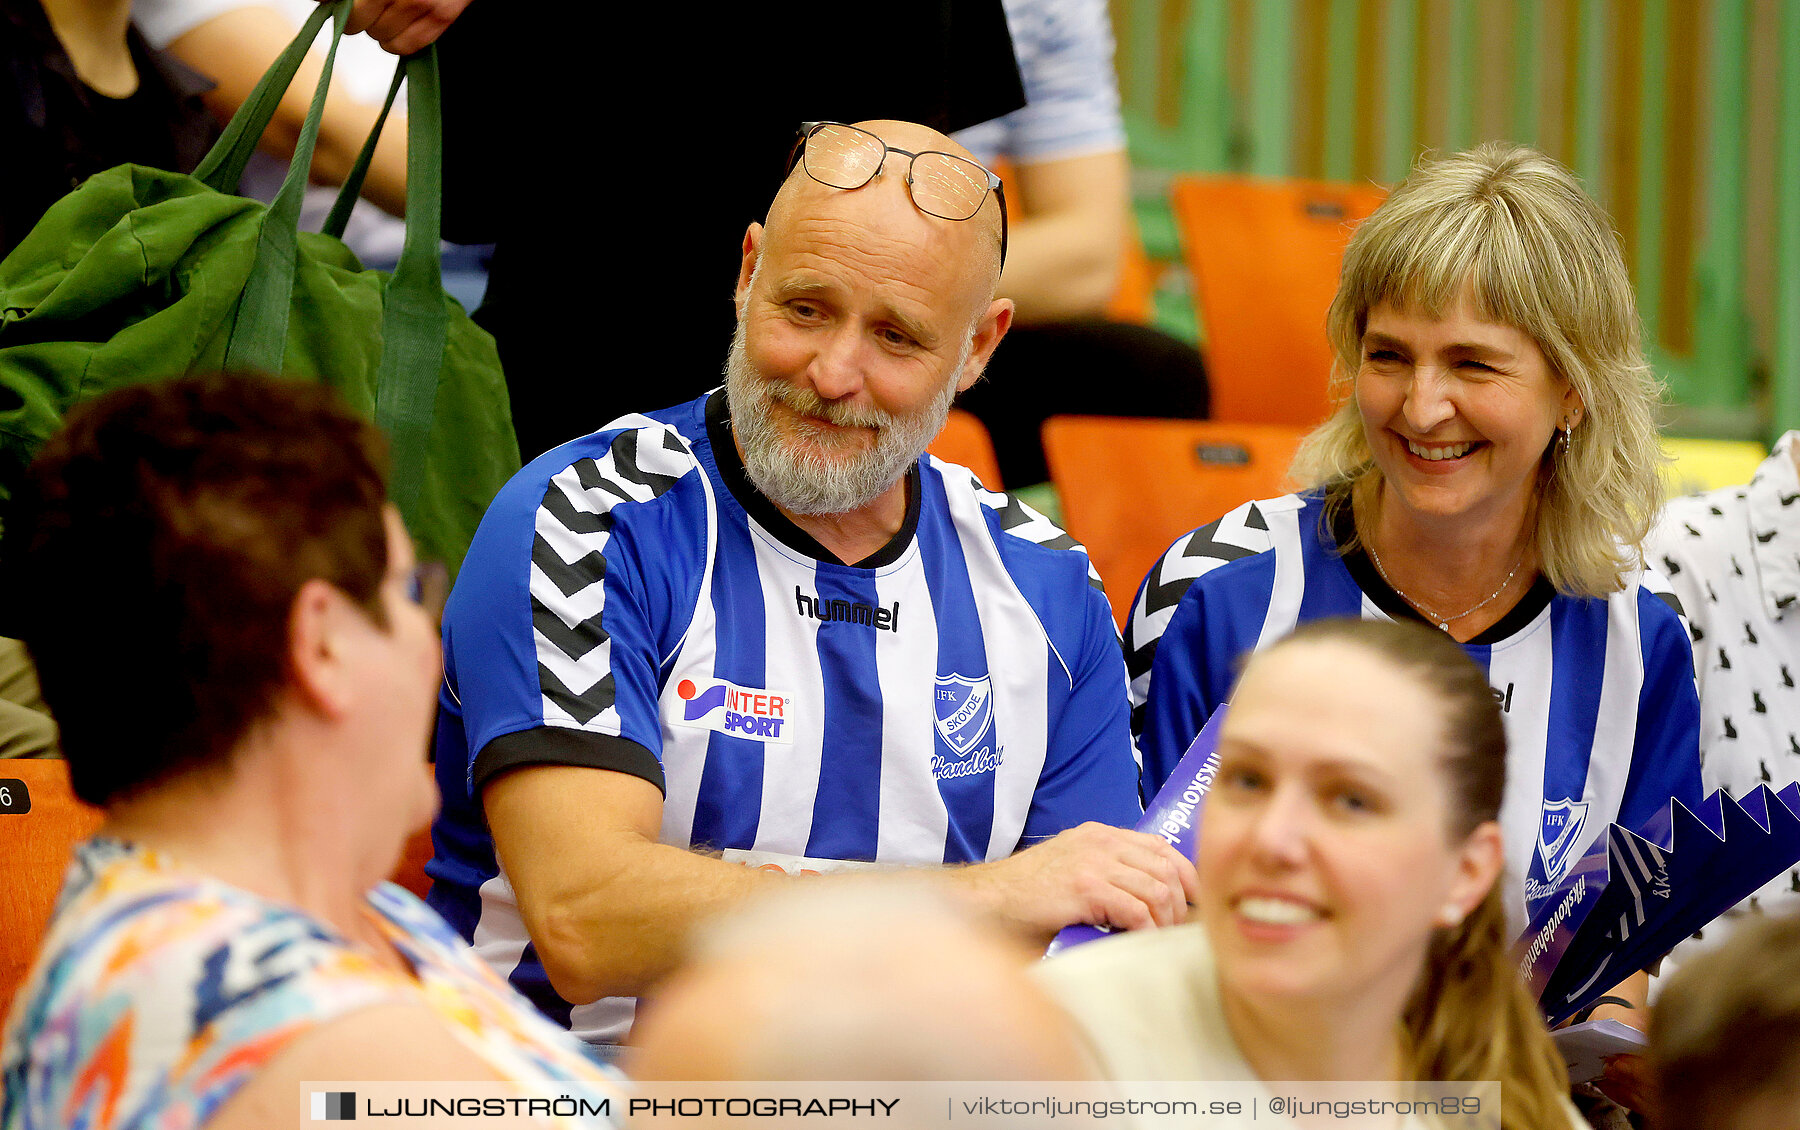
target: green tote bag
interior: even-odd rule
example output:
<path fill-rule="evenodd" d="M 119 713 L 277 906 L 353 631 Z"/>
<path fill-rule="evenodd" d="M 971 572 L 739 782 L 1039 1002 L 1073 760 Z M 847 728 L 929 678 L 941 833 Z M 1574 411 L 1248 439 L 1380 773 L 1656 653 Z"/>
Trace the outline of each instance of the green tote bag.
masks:
<path fill-rule="evenodd" d="M 271 67 L 192 176 L 127 164 L 94 175 L 56 204 L 0 264 L 0 502 L 10 498 L 24 468 L 74 404 L 120 386 L 212 370 L 251 371 L 327 383 L 386 430 L 392 443 L 392 491 L 423 558 L 458 564 L 489 501 L 520 464 L 495 344 L 441 288 L 438 253 L 441 198 L 439 92 L 433 48 L 404 60 L 409 90 L 408 194 L 404 250 L 393 273 L 365 270 L 339 239 L 373 148 L 372 136 L 321 234 L 297 230 L 301 201 L 348 0 L 320 6 L 287 52 Z M 328 17 L 335 21 L 331 48 L 285 183 L 271 205 L 230 194 L 314 37 Z"/>

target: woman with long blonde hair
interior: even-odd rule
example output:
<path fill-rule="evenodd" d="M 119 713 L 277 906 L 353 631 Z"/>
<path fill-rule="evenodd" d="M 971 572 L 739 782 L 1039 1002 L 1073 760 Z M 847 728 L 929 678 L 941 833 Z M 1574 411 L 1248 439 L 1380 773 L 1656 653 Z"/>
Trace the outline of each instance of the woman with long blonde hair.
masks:
<path fill-rule="evenodd" d="M 1248 504 L 1176 541 L 1141 588 L 1125 629 L 1146 796 L 1152 796 L 1228 690 L 1236 661 L 1303 621 L 1331 615 L 1424 622 L 1461 644 L 1486 673 L 1509 731 L 1512 765 L 1500 822 L 1510 870 L 1502 884 L 1510 929 L 1521 929 L 1610 820 L 1642 830 L 1665 812 L 1672 797 L 1699 804 L 1698 707 L 1689 640 L 1672 595 L 1642 564 L 1641 544 L 1661 502 L 1655 417 L 1660 390 L 1644 359 L 1629 278 L 1607 217 L 1566 169 L 1530 148 L 1494 143 L 1418 167 L 1352 235 L 1326 328 L 1335 349 L 1335 411 L 1303 444 L 1294 471 L 1299 493 Z"/>
<path fill-rule="evenodd" d="M 1581 1125 L 1567 1098 L 1567 1074 L 1511 961 L 1498 879 L 1503 865 L 1499 816 L 1508 757 L 1500 710 L 1481 669 L 1445 636 L 1417 624 L 1327 618 L 1307 624 L 1248 663 L 1221 728 L 1216 772 L 1199 827 L 1197 922 L 1093 942 L 1043 962 L 1038 975 L 1076 1020 L 1102 1074 L 1116 1080 L 1499 1081 L 1505 1130 Z M 1496 1125 L 1455 1118 L 1453 1125 Z"/>

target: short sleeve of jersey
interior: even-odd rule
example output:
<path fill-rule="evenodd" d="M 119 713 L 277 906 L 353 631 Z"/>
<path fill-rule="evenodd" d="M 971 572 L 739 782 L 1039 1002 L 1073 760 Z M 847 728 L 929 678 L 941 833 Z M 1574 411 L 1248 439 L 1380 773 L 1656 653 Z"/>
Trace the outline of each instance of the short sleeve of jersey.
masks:
<path fill-rule="evenodd" d="M 1153 797 L 1211 714 L 1228 696 L 1238 655 L 1256 642 L 1274 583 L 1274 561 L 1268 527 L 1257 504 L 1250 503 L 1178 539 L 1154 566 L 1140 587 L 1127 620 L 1125 637 L 1134 729 L 1143 763 L 1143 796 Z"/>
<path fill-rule="evenodd" d="M 1648 570 L 1638 591 L 1639 616 L 1644 677 L 1639 699 L 1639 720 L 1630 776 L 1620 806 L 1618 823 L 1637 830 L 1658 823 L 1673 798 L 1698 814 L 1703 794 L 1699 749 L 1700 710 L 1689 632 L 1678 601 L 1660 576 Z"/>
<path fill-rule="evenodd" d="M 209 22 L 242 9 L 259 8 L 275 10 L 291 27 L 289 34 L 297 34 L 316 7 L 311 0 L 131 0 L 131 20 L 152 47 L 161 51 L 183 36 Z M 384 100 L 394 72 L 395 58 L 370 37 L 352 34 L 340 42 L 333 70 L 333 92 L 344 92 L 359 102 L 378 107 Z M 321 60 L 331 44 L 329 20 L 319 33 L 312 46 L 313 55 Z M 404 111 L 404 86 L 396 110 Z"/>
<path fill-rule="evenodd" d="M 1089 819 L 1123 827 L 1134 827 L 1142 813 L 1138 789 L 1139 767 L 1130 735 L 1128 694 L 1122 650 L 1109 606 L 1101 589 L 1091 588 L 1083 602 L 1083 643 L 1073 670 L 1068 700 L 1051 731 L 1044 771 L 1036 791 L 1024 835 L 1025 844 L 1039 841 Z"/>
<path fill-rule="evenodd" d="M 456 754 L 469 766 L 469 790 L 502 769 L 529 763 L 583 764 L 629 772 L 661 785 L 658 703 L 663 663 L 690 618 L 700 570 L 687 566 L 704 561 L 709 528 L 706 488 L 694 457 L 675 427 L 638 418 L 644 426 L 604 431 L 566 445 L 534 461 L 502 490 L 477 532 L 445 613 L 446 685 L 439 735 L 440 757 Z M 445 750 L 445 736 L 460 727 L 461 749 Z"/>
<path fill-rule="evenodd" d="M 164 50 L 172 42 L 198 26 L 237 9 L 250 6 L 245 0 L 132 0 L 130 17 L 150 45 L 157 50 Z"/>
<path fill-rule="evenodd" d="M 1027 106 L 1002 118 L 956 133 L 956 138 L 984 162 L 1004 157 L 1018 163 L 1041 162 L 1121 149 L 1126 143 L 1114 66 L 1114 39 L 1105 0 L 1006 0 L 1005 9 L 1025 89 Z"/>

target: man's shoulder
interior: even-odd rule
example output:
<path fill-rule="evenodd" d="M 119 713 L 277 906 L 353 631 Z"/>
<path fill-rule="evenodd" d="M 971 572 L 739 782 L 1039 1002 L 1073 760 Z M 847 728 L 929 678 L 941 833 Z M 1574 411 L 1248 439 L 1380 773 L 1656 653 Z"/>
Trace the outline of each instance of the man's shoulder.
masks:
<path fill-rule="evenodd" d="M 680 421 L 657 415 L 631 415 L 539 455 L 513 476 L 486 509 L 458 576 L 457 590 L 483 591 L 481 616 L 490 614 L 489 602 L 517 588 L 532 568 L 542 571 L 568 595 L 598 579 L 593 567 L 601 554 L 631 543 L 636 522 L 646 518 L 666 532 L 665 514 L 676 528 L 689 524 L 705 538 L 709 492 L 701 483 L 705 476 L 698 447 L 704 441 Z"/>
<path fill-rule="evenodd" d="M 1645 544 L 1656 553 L 1704 560 L 1714 558 L 1727 551 L 1725 547 L 1741 538 L 1748 520 L 1749 488 L 1747 484 L 1720 488 L 1702 493 L 1678 497 L 1667 501 Z"/>
<path fill-rule="evenodd" d="M 698 402 L 653 413 L 625 415 L 593 432 L 567 442 L 531 460 L 508 484 L 495 504 L 532 512 L 543 509 L 601 515 L 627 504 L 655 502 L 688 476 L 704 473 L 700 453 L 708 449 L 703 421 L 694 409 Z"/>
<path fill-rule="evenodd" d="M 956 495 L 972 500 L 975 505 L 966 511 L 978 514 L 987 525 L 1002 556 L 1017 561 L 1057 562 L 1090 578 L 1090 583 L 1098 588 L 1099 580 L 1085 547 L 1057 523 L 1013 493 L 988 489 L 969 469 L 929 456 L 931 465 L 943 478 L 946 495 L 951 497 L 953 513 L 964 508 L 957 505 Z"/>
<path fill-rule="evenodd" d="M 1674 562 L 1663 563 L 1649 553 L 1647 546 L 1644 559 L 1626 574 L 1621 588 L 1602 597 L 1586 598 L 1560 593 L 1553 598 L 1551 613 L 1581 617 L 1590 615 L 1608 621 L 1607 631 L 1635 634 L 1637 649 L 1648 662 L 1656 656 L 1687 655 L 1692 635 L 1689 616 L 1691 606 L 1704 601 L 1694 584 L 1705 585 L 1704 578 L 1690 577 L 1690 571 Z"/>

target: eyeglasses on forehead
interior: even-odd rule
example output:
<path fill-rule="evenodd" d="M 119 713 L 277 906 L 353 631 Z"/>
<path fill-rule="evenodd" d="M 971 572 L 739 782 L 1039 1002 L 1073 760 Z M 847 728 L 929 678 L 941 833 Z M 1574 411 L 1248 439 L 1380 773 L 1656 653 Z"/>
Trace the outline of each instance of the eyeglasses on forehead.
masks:
<path fill-rule="evenodd" d="M 994 193 L 1001 217 L 1001 261 L 1004 265 L 1008 236 L 1004 187 L 1000 177 L 975 161 L 942 151 L 907 151 L 890 146 L 874 132 L 840 122 L 804 122 L 786 165 L 790 173 L 797 161 L 811 178 L 832 188 L 852 190 L 865 186 L 881 171 L 890 154 L 909 159 L 905 181 L 912 202 L 923 213 L 946 220 L 963 221 L 976 217 L 990 192 Z"/>

